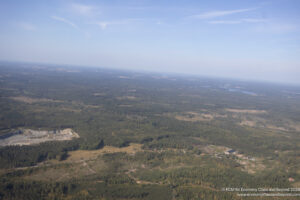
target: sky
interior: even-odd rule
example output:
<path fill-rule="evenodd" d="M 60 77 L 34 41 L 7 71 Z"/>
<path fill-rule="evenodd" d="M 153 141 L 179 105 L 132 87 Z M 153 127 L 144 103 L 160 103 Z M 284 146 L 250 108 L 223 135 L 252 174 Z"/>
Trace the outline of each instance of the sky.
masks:
<path fill-rule="evenodd" d="M 232 78 L 300 84 L 300 0 L 211 0 L 207 1 L 195 0 L 93 0 L 0 0 L 0 61 L 19 61 L 89 66 L 145 71 L 166 72 Z"/>

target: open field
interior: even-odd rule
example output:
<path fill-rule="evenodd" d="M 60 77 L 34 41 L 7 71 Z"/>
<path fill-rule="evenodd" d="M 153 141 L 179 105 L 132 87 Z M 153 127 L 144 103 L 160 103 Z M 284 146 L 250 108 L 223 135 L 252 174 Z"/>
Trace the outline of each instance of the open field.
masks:
<path fill-rule="evenodd" d="M 24 96 L 18 96 L 14 97 L 8 97 L 16 101 L 18 101 L 30 104 L 34 103 L 43 102 L 55 102 L 57 103 L 62 102 L 62 101 L 50 99 L 42 98 L 32 98 Z"/>
<path fill-rule="evenodd" d="M 141 146 L 143 145 L 139 144 L 130 144 L 129 146 L 120 148 L 111 146 L 105 146 L 101 149 L 88 151 L 86 150 L 78 150 L 70 152 L 70 155 L 65 162 L 74 162 L 82 160 L 89 160 L 94 159 L 101 155 L 111 153 L 126 153 L 132 155 L 133 155 L 137 152 L 142 151 Z"/>
<path fill-rule="evenodd" d="M 254 114 L 263 114 L 268 113 L 264 110 L 258 110 L 242 109 L 230 109 L 229 108 L 225 109 L 226 111 L 235 113 L 239 113 Z"/>

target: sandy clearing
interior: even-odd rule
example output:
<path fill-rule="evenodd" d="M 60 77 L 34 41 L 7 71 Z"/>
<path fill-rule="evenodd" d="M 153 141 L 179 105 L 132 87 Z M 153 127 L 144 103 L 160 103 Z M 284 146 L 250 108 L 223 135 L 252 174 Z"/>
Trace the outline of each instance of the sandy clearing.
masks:
<path fill-rule="evenodd" d="M 229 112 L 238 113 L 254 114 L 263 114 L 268 112 L 264 110 L 259 110 L 243 109 L 234 109 L 226 108 L 225 110 Z"/>
<path fill-rule="evenodd" d="M 240 125 L 245 126 L 256 127 L 256 122 L 254 121 L 247 120 L 243 120 L 240 124 L 239 122 Z"/>
<path fill-rule="evenodd" d="M 15 146 L 32 145 L 50 141 L 62 141 L 71 140 L 75 138 L 79 138 L 79 135 L 71 129 L 69 128 L 67 129 L 51 131 L 42 130 L 22 129 L 13 131 L 6 136 L 2 139 L 0 141 L 0 146 Z"/>

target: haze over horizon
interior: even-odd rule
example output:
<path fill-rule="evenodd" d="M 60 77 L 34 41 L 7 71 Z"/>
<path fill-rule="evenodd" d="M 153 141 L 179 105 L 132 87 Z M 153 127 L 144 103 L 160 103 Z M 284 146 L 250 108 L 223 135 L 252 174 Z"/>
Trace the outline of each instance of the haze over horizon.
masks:
<path fill-rule="evenodd" d="M 194 0 L 184 1 L 163 1 L 129 0 L 119 1 L 63 0 L 43 1 L 33 0 L 23 1 L 13 0 L 0 2 L 0 60 L 35 62 L 90 66 L 124 69 L 195 74 L 210 76 L 300 84 L 300 12 L 300 2 L 295 0 L 280 0 L 260 1 L 256 0 L 236 1 L 198 1 Z"/>

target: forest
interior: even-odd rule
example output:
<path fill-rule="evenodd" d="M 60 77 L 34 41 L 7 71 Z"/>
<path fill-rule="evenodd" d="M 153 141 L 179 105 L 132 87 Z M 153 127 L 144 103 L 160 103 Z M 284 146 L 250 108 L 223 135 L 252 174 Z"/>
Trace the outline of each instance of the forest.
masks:
<path fill-rule="evenodd" d="M 0 67 L 0 140 L 13 131 L 25 129 L 40 130 L 60 130 L 69 128 L 78 133 L 79 137 L 66 141 L 53 141 L 30 145 L 0 146 L 0 199 L 183 199 L 257 199 L 257 197 L 240 197 L 237 192 L 224 191 L 224 188 L 300 188 L 300 87 L 295 86 L 202 77 L 127 71 L 97 68 L 49 65 L 26 63 L 9 63 L 1 62 Z M 287 197 L 260 197 L 260 199 L 297 199 L 297 195 Z M 298 192 L 286 192 L 293 195 Z"/>

